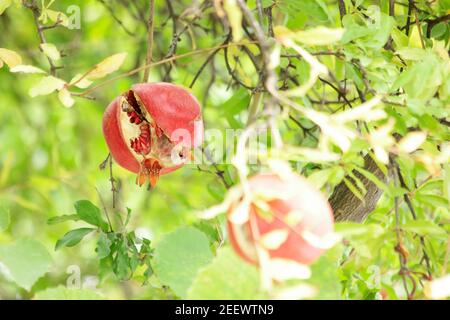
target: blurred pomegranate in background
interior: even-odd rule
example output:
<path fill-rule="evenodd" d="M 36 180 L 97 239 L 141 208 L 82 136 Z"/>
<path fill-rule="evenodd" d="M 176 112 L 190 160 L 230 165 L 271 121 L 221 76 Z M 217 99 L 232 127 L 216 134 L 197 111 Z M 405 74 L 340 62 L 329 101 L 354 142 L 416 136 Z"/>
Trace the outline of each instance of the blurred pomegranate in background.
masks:
<path fill-rule="evenodd" d="M 324 252 L 323 243 L 325 238 L 332 234 L 334 222 L 332 210 L 325 196 L 304 178 L 292 172 L 285 180 L 276 174 L 259 174 L 250 178 L 248 184 L 253 196 L 248 205 L 242 204 L 243 198 L 233 204 L 228 212 L 228 232 L 231 243 L 236 252 L 243 258 L 252 263 L 258 264 L 257 245 L 267 252 L 270 259 L 279 258 L 293 261 L 303 264 L 311 264 Z M 236 222 L 242 218 L 233 215 L 245 215 L 249 215 L 244 223 Z"/>

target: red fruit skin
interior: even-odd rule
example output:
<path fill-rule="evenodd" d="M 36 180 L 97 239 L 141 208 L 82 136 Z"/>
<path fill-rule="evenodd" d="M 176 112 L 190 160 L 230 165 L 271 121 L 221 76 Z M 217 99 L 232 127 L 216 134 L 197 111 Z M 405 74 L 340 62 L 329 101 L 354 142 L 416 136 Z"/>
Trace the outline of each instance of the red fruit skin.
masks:
<path fill-rule="evenodd" d="M 133 86 L 132 89 L 140 98 L 151 116 L 169 138 L 176 130 L 181 128 L 187 130 L 190 136 L 192 141 L 186 141 L 185 146 L 192 147 L 197 147 L 203 142 L 203 126 L 196 133 L 199 137 L 194 136 L 194 124 L 195 120 L 199 120 L 201 115 L 200 106 L 196 99 L 193 95 L 183 88 L 170 83 L 141 83 Z"/>
<path fill-rule="evenodd" d="M 250 188 L 254 193 L 260 190 L 269 189 L 281 192 L 287 192 L 291 188 L 298 190 L 293 197 L 286 199 L 279 199 L 271 200 L 267 202 L 275 219 L 268 221 L 258 214 L 256 206 L 252 205 L 250 212 L 250 220 L 256 221 L 257 230 L 261 237 L 271 231 L 279 229 L 286 229 L 286 225 L 283 220 L 289 212 L 295 210 L 302 213 L 302 220 L 290 230 L 287 240 L 277 249 L 268 251 L 271 258 L 282 258 L 295 261 L 304 264 L 310 264 L 317 260 L 324 250 L 313 246 L 302 237 L 301 233 L 306 230 L 320 237 L 333 232 L 334 219 L 332 210 L 327 200 L 320 191 L 310 184 L 302 177 L 298 175 L 294 175 L 291 182 L 288 184 L 277 175 L 273 174 L 260 174 L 249 179 Z M 243 244 L 238 241 L 236 234 L 238 228 L 244 228 L 244 232 L 248 235 L 247 240 L 251 243 L 256 242 L 249 222 L 242 226 L 233 225 L 228 219 L 228 230 L 231 244 L 237 253 L 243 258 L 249 262 L 257 264 L 256 258 L 248 255 L 243 248 Z"/>
<path fill-rule="evenodd" d="M 134 157 L 128 147 L 120 129 L 119 120 L 120 119 L 119 114 L 121 111 L 119 105 L 120 99 L 119 97 L 112 101 L 105 111 L 103 117 L 103 133 L 109 149 L 112 156 L 117 163 L 124 168 L 132 172 L 137 173 L 139 172 L 140 166 L 139 162 Z"/>
<path fill-rule="evenodd" d="M 203 139 L 203 124 L 201 120 L 201 112 L 200 106 L 194 96 L 183 88 L 169 83 L 144 83 L 135 85 L 132 88 L 144 104 L 147 111 L 156 123 L 169 138 L 176 129 L 185 129 L 194 138 L 194 130 L 197 136 L 191 142 L 187 147 L 196 147 L 202 143 Z M 134 173 L 139 173 L 140 169 L 140 165 L 130 150 L 120 128 L 119 122 L 121 109 L 120 106 L 120 97 L 117 98 L 111 102 L 104 112 L 102 125 L 106 142 L 112 156 L 117 163 L 124 168 Z M 174 171 L 184 165 L 178 165 L 171 167 L 166 167 L 161 169 L 160 174 L 166 174 Z M 197 124 L 197 128 L 194 128 L 194 121 L 198 119 Z"/>

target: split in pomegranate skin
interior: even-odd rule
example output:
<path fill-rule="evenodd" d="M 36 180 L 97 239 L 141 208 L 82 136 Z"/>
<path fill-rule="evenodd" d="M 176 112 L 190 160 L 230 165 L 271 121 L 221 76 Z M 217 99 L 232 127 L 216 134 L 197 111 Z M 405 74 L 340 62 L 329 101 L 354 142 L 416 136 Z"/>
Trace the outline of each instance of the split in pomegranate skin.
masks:
<path fill-rule="evenodd" d="M 143 83 L 134 85 L 131 89 L 113 101 L 106 109 L 103 118 L 103 131 L 108 147 L 113 158 L 119 165 L 132 172 L 137 174 L 136 183 L 141 187 L 147 180 L 153 188 L 158 180 L 160 175 L 169 173 L 183 166 L 190 157 L 191 149 L 201 145 L 203 138 L 203 126 L 200 106 L 195 97 L 185 89 L 179 86 L 168 83 Z"/>
<path fill-rule="evenodd" d="M 228 233 L 232 246 L 239 255 L 250 263 L 258 264 L 258 258 L 256 250 L 257 241 L 262 248 L 266 250 L 271 260 L 277 258 L 289 260 L 308 265 L 316 261 L 325 250 L 314 245 L 311 237 L 318 239 L 325 237 L 333 232 L 334 220 L 332 210 L 325 197 L 302 177 L 293 173 L 287 182 L 275 174 L 260 174 L 250 178 L 248 182 L 253 194 L 272 194 L 267 197 L 262 197 L 257 201 L 250 204 L 248 221 L 243 224 L 237 224 L 230 221 L 230 216 L 239 203 L 234 204 L 228 214 Z M 274 232 L 284 235 L 269 246 L 265 246 L 263 239 Z M 264 202 L 265 211 L 260 209 L 261 201 Z"/>

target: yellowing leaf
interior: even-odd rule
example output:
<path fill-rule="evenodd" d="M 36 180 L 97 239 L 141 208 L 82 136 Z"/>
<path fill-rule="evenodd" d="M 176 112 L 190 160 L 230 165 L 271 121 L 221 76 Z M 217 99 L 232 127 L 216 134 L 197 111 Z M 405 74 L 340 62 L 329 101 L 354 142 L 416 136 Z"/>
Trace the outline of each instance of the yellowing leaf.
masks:
<path fill-rule="evenodd" d="M 425 132 L 417 131 L 416 132 L 412 132 L 407 134 L 406 136 L 401 139 L 398 145 L 399 150 L 403 152 L 410 153 L 416 150 L 422 145 L 425 140 L 427 135 Z"/>
<path fill-rule="evenodd" d="M 279 230 L 274 230 L 267 233 L 261 236 L 260 240 L 263 247 L 270 250 L 275 250 L 279 248 L 287 239 L 289 235 L 288 231 L 284 229 L 277 229 Z"/>
<path fill-rule="evenodd" d="M 12 0 L 0 0 L 0 15 L 12 4 Z"/>
<path fill-rule="evenodd" d="M 0 48 L 0 61 L 2 61 L 8 65 L 10 69 L 22 63 L 22 59 L 21 56 L 14 51 L 8 49 L 2 48 Z M 1 69 L 1 64 L 0 67 Z"/>
<path fill-rule="evenodd" d="M 47 95 L 57 90 L 61 90 L 64 86 L 66 83 L 62 80 L 58 78 L 51 76 L 46 76 L 41 79 L 37 84 L 30 89 L 29 93 L 31 97 L 34 97 L 40 95 Z"/>
<path fill-rule="evenodd" d="M 41 69 L 31 65 L 18 65 L 10 69 L 11 72 L 16 73 L 47 73 Z"/>
<path fill-rule="evenodd" d="M 417 26 L 414 25 L 412 28 L 411 35 L 410 33 L 409 40 L 409 47 L 416 48 L 422 48 L 420 34 L 418 29 Z"/>
<path fill-rule="evenodd" d="M 242 12 L 237 4 L 237 0 L 226 0 L 224 3 L 224 8 L 227 14 L 231 27 L 232 31 L 233 41 L 238 41 L 242 38 L 243 34 L 242 25 Z"/>
<path fill-rule="evenodd" d="M 40 44 L 40 47 L 44 54 L 49 58 L 53 60 L 58 60 L 61 58 L 60 53 L 54 44 L 48 43 L 43 43 L 45 44 Z"/>
<path fill-rule="evenodd" d="M 64 88 L 59 91 L 58 96 L 59 99 L 64 106 L 68 108 L 72 107 L 74 103 L 75 102 L 70 93 L 67 89 Z"/>
<path fill-rule="evenodd" d="M 343 35 L 345 30 L 341 28 L 337 28 L 333 29 L 324 27 L 318 27 L 307 30 L 293 31 L 287 29 L 283 27 L 277 27 L 275 30 L 277 36 L 285 37 L 290 38 L 301 43 L 309 45 L 328 45 L 336 42 L 340 40 Z"/>
<path fill-rule="evenodd" d="M 82 79 L 81 80 L 82 74 L 76 74 L 78 75 L 74 76 L 70 82 L 71 85 L 74 85 L 79 88 L 84 89 L 88 87 L 92 84 L 92 81 L 88 80 L 86 77 Z"/>
<path fill-rule="evenodd" d="M 68 26 L 69 20 L 67 16 L 67 15 L 62 12 L 61 12 L 48 9 L 45 12 L 50 20 L 52 20 L 55 24 L 57 21 L 61 21 L 59 22 L 62 26 L 66 27 Z"/>
<path fill-rule="evenodd" d="M 125 52 L 123 53 L 119 53 L 111 56 L 105 59 L 95 66 L 93 70 L 89 72 L 86 78 L 91 79 L 96 79 L 101 78 L 108 74 L 118 70 L 125 60 L 127 53 Z"/>

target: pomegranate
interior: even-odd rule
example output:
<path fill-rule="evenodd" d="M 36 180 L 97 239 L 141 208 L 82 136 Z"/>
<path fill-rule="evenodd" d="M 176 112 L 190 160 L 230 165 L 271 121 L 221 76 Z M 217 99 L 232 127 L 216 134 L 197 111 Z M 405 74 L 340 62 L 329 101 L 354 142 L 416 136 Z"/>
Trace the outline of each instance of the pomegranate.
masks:
<path fill-rule="evenodd" d="M 199 146 L 203 139 L 203 126 L 200 106 L 195 97 L 184 88 L 170 83 L 143 83 L 134 85 L 131 89 L 115 99 L 105 110 L 103 118 L 103 131 L 107 145 L 114 160 L 125 169 L 137 174 L 136 182 L 140 187 L 148 180 L 153 188 L 156 184 L 160 175 L 169 173 L 181 167 L 190 159 L 192 148 Z"/>
<path fill-rule="evenodd" d="M 283 179 L 275 174 L 269 173 L 267 174 L 259 174 L 250 178 L 248 184 L 253 196 L 249 206 L 245 207 L 248 212 L 248 218 L 242 223 L 233 222 L 233 210 L 242 210 L 242 198 L 237 202 L 231 205 L 228 214 L 227 224 L 230 241 L 236 252 L 243 258 L 251 263 L 258 264 L 256 244 L 266 250 L 270 259 L 278 258 L 297 262 L 304 265 L 313 263 L 324 251 L 323 241 L 328 235 L 332 235 L 334 222 L 332 210 L 325 197 L 302 177 L 294 173 Z"/>

